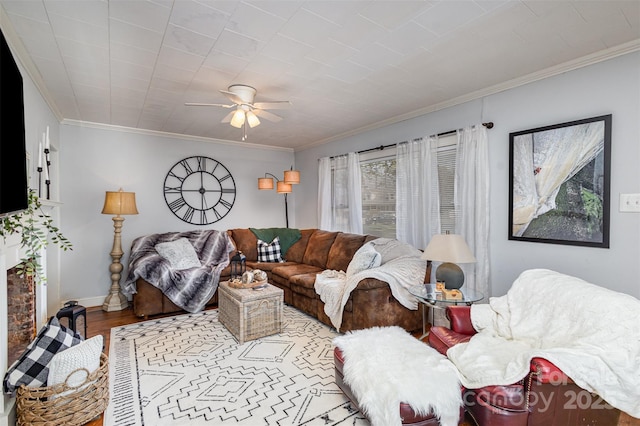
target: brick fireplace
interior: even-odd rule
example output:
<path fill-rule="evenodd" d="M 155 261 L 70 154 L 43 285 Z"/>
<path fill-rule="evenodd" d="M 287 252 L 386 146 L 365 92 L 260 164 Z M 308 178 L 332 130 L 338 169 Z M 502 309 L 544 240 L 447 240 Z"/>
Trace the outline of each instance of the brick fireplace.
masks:
<path fill-rule="evenodd" d="M 17 266 L 7 270 L 7 299 L 8 303 L 7 310 L 8 356 L 8 364 L 11 365 L 22 353 L 33 339 L 37 331 L 35 310 L 36 306 L 35 293 L 35 287 L 34 279 L 20 274 Z"/>

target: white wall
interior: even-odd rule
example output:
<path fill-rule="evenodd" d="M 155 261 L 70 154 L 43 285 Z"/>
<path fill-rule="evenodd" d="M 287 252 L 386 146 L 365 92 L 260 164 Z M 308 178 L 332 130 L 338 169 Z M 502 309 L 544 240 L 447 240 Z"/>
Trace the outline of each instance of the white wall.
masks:
<path fill-rule="evenodd" d="M 257 178 L 268 172 L 280 177 L 293 163 L 293 153 L 289 150 L 261 148 L 255 145 L 240 145 L 139 133 L 122 130 L 64 124 L 60 128 L 61 148 L 60 152 L 62 217 L 61 229 L 74 245 L 74 251 L 62 253 L 62 273 L 61 300 L 76 299 L 86 306 L 101 305 L 111 285 L 109 269 L 114 232 L 112 216 L 101 214 L 106 191 L 116 191 L 121 187 L 126 191 L 135 192 L 139 215 L 125 217 L 122 230 L 123 266 L 121 285 L 124 281 L 131 242 L 136 237 L 153 233 L 199 229 L 212 229 L 225 230 L 238 227 L 285 227 L 283 196 L 273 191 L 258 191 Z M 175 217 L 166 204 L 163 192 L 164 179 L 173 165 L 180 160 L 193 155 L 203 155 L 215 159 L 228 168 L 234 178 L 237 192 L 235 202 L 230 212 L 218 222 L 204 226 L 191 225 Z M 294 226 L 292 199 L 290 199 L 290 226 Z"/>
<path fill-rule="evenodd" d="M 490 150 L 491 202 L 490 242 L 491 264 L 491 293 L 496 296 L 504 294 L 521 271 L 531 268 L 547 268 L 577 276 L 602 286 L 640 297 L 640 213 L 622 213 L 618 211 L 619 193 L 640 193 L 640 53 L 636 52 L 604 62 L 502 92 L 487 97 L 325 145 L 296 152 L 296 164 L 307 176 L 298 195 L 297 221 L 300 227 L 314 227 L 317 222 L 317 161 L 320 157 L 345 153 L 450 130 L 485 121 L 493 121 L 495 126 L 489 133 Z M 508 241 L 508 155 L 509 133 L 522 130 L 596 116 L 613 113 L 612 142 L 611 207 L 610 248 L 606 249 L 512 241 Z"/>
<path fill-rule="evenodd" d="M 58 137 L 59 123 L 37 88 L 27 73 L 19 57 L 13 49 L 13 32 L 7 28 L 3 28 L 6 37 L 19 68 L 23 79 L 24 113 L 25 121 L 25 139 L 28 162 L 29 187 L 38 191 L 38 180 L 39 176 L 37 171 L 39 148 L 39 143 L 48 126 L 50 135 L 51 148 L 50 159 L 51 157 L 50 196 L 51 201 L 57 201 L 59 196 L 59 170 L 58 153 L 59 141 Z M 55 314 L 60 307 L 59 301 L 60 273 L 60 251 L 56 245 L 49 245 L 46 252 L 46 258 L 42 260 L 46 270 L 47 282 L 47 308 L 49 316 Z M 60 221 L 60 210 L 53 203 L 42 209 L 45 213 L 51 216 L 54 221 L 54 225 L 58 226 Z M 43 173 L 40 177 L 41 181 L 41 198 L 46 200 L 46 192 Z M 45 160 L 43 154 L 43 167 Z"/>

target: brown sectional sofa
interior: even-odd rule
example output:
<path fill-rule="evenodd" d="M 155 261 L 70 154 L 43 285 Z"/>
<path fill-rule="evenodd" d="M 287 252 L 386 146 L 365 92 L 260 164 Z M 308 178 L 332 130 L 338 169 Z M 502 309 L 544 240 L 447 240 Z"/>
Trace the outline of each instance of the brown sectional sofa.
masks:
<path fill-rule="evenodd" d="M 357 250 L 365 243 L 377 237 L 312 229 L 301 230 L 301 238 L 289 248 L 285 255 L 286 261 L 282 263 L 257 262 L 257 236 L 249 229 L 232 229 L 227 231 L 237 249 L 243 252 L 246 257 L 247 269 L 260 269 L 266 271 L 270 283 L 284 290 L 284 302 L 330 326 L 331 322 L 324 312 L 324 304 L 314 290 L 315 275 L 327 269 L 346 271 L 350 261 Z M 410 331 L 422 328 L 422 313 L 420 309 L 413 311 L 402 306 L 392 295 L 390 287 L 386 282 L 371 278 L 361 281 L 351 294 L 344 309 L 341 332 L 379 326 L 396 325 Z M 138 293 L 134 295 L 134 312 L 139 316 L 143 316 L 180 311 L 179 307 L 170 302 L 160 291 L 143 280 L 139 279 L 136 284 Z M 221 281 L 230 279 L 230 266 L 222 272 Z M 427 283 L 430 275 L 430 263 L 425 278 Z M 217 303 L 217 292 L 209 303 Z"/>

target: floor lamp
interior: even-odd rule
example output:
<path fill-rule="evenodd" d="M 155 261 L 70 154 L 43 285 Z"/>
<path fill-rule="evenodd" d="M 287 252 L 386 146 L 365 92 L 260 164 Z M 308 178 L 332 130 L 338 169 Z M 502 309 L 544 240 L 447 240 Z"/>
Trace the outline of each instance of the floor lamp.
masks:
<path fill-rule="evenodd" d="M 280 194 L 284 194 L 285 208 L 285 215 L 286 227 L 289 227 L 287 194 L 292 192 L 292 184 L 300 184 L 300 172 L 292 169 L 284 171 L 284 176 L 283 180 L 279 180 L 276 176 L 270 173 L 265 173 L 265 177 L 258 178 L 258 190 L 272 190 L 274 187 L 273 179 L 276 179 L 276 192 Z"/>
<path fill-rule="evenodd" d="M 107 312 L 123 310 L 128 307 L 128 300 L 121 291 L 119 283 L 123 267 L 120 261 L 123 254 L 121 246 L 121 231 L 124 219 L 121 215 L 129 215 L 138 214 L 136 205 L 134 192 L 124 192 L 121 188 L 118 192 L 106 191 L 104 206 L 102 210 L 102 214 L 113 214 L 114 232 L 114 238 L 112 250 L 110 254 L 112 258 L 112 262 L 109 269 L 111 273 L 111 283 L 110 291 L 103 304 L 102 309 Z"/>

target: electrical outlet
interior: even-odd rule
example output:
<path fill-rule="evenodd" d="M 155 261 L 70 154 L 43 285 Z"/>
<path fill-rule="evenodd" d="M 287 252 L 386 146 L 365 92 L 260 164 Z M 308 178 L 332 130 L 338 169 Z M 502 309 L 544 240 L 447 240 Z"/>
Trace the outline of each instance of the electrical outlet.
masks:
<path fill-rule="evenodd" d="M 620 212 L 640 212 L 640 194 L 636 193 L 637 194 L 620 194 L 620 201 L 619 208 Z"/>

